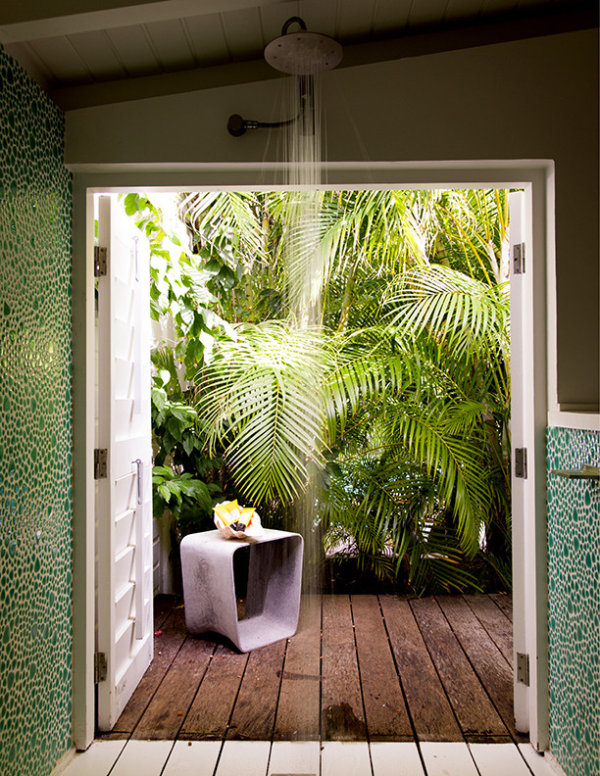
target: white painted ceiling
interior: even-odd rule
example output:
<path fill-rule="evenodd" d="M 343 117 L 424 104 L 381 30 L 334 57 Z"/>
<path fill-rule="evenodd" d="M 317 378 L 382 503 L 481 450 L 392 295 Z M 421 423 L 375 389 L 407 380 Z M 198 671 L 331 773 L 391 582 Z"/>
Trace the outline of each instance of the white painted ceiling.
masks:
<path fill-rule="evenodd" d="M 398 56 L 411 56 L 431 50 L 490 42 L 494 40 L 535 35 L 597 24 L 597 3 L 582 0 L 55 0 L 10 0 L 0 4 L 0 42 L 64 108 L 128 99 L 127 95 L 161 93 L 211 85 L 269 77 L 261 57 L 265 45 L 280 34 L 282 25 L 290 16 L 301 15 L 309 30 L 327 34 L 341 41 L 346 53 L 344 66 Z M 442 40 L 441 35 L 454 35 L 454 42 Z"/>

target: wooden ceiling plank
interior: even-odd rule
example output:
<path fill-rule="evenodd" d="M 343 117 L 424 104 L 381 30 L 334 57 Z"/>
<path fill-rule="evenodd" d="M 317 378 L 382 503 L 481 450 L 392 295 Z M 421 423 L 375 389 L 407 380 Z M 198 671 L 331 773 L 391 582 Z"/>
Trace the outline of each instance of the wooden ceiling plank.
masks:
<path fill-rule="evenodd" d="M 184 22 L 194 55 L 198 61 L 209 65 L 222 64 L 230 61 L 230 54 L 225 39 L 220 14 L 187 18 Z"/>
<path fill-rule="evenodd" d="M 335 0 L 330 0 L 327 3 L 322 0 L 303 0 L 300 7 L 300 15 L 306 23 L 308 30 L 331 36 L 336 38 L 336 5 Z M 285 20 L 286 19 L 282 19 L 282 24 Z"/>
<path fill-rule="evenodd" d="M 553 0 L 518 0 L 517 5 L 518 9 L 528 10 L 529 8 L 533 8 L 546 5 L 551 5 Z"/>
<path fill-rule="evenodd" d="M 484 0 L 484 4 L 482 10 L 482 15 L 494 15 L 500 13 L 504 13 L 508 11 L 512 11 L 517 5 L 517 0 Z"/>
<path fill-rule="evenodd" d="M 96 80 L 116 79 L 126 77 L 127 73 L 119 59 L 115 54 L 110 41 L 104 31 L 93 31 L 67 36 L 70 42 L 86 65 L 93 76 Z"/>
<path fill-rule="evenodd" d="M 108 30 L 107 33 L 122 63 L 130 75 L 142 75 L 154 73 L 161 68 L 161 64 L 157 60 L 144 31 L 142 25 L 132 25 L 132 26 Z"/>
<path fill-rule="evenodd" d="M 196 60 L 188 42 L 181 19 L 162 22 L 147 23 L 145 27 L 151 39 L 153 48 L 165 70 L 171 70 L 195 67 Z"/>
<path fill-rule="evenodd" d="M 30 43 L 31 48 L 41 60 L 45 63 L 55 80 L 59 82 L 67 80 L 72 83 L 89 83 L 93 82 L 93 76 L 67 38 L 61 36 L 34 41 Z"/>
<path fill-rule="evenodd" d="M 412 0 L 376 0 L 376 4 L 373 19 L 373 32 L 376 34 L 382 34 L 392 31 L 400 32 L 406 27 L 410 10 L 412 4 Z"/>
<path fill-rule="evenodd" d="M 408 28 L 412 29 L 425 26 L 432 26 L 442 21 L 447 2 L 447 0 L 430 0 L 426 3 L 420 2 L 414 2 L 409 13 L 408 24 Z"/>
<path fill-rule="evenodd" d="M 271 4 L 280 4 L 286 0 L 76 0 L 55 0 L 51 3 L 41 3 L 35 0 L 20 0 L 20 2 L 0 4 L 0 43 L 10 43 L 73 34 L 102 29 L 108 29 L 223 12 L 236 12 Z"/>
<path fill-rule="evenodd" d="M 364 37 L 365 33 L 370 34 L 374 12 L 374 0 L 344 0 L 341 11 L 338 28 L 338 35 L 340 40 L 349 40 L 354 39 L 360 36 Z"/>
<path fill-rule="evenodd" d="M 461 20 L 470 20 L 478 18 L 483 8 L 483 0 L 448 0 L 447 6 L 444 15 L 444 20 L 452 21 Z"/>
<path fill-rule="evenodd" d="M 258 8 L 252 8 L 229 13 L 225 13 L 221 15 L 223 22 L 227 46 L 234 60 L 239 60 L 255 56 L 257 52 L 262 50 L 262 33 Z"/>

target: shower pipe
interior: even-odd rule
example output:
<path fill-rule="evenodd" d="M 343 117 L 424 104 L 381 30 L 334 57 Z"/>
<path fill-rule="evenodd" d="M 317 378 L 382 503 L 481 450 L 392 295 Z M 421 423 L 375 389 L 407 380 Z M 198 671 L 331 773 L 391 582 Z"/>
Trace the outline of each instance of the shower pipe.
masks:
<path fill-rule="evenodd" d="M 342 47 L 338 42 L 328 36 L 307 31 L 305 22 L 299 17 L 295 16 L 290 18 L 283 24 L 281 36 L 270 42 L 265 48 L 264 57 L 270 65 L 279 71 L 299 75 L 300 103 L 300 111 L 298 115 L 289 119 L 273 122 L 263 122 L 244 118 L 238 114 L 231 115 L 228 120 L 227 129 L 232 136 L 239 137 L 249 130 L 265 128 L 280 128 L 292 125 L 300 121 L 304 123 L 303 134 L 309 135 L 314 134 L 314 80 L 312 74 L 337 67 L 342 56 Z M 295 24 L 299 26 L 299 32 L 289 35 L 289 28 Z M 308 67 L 308 73 L 301 70 Z"/>

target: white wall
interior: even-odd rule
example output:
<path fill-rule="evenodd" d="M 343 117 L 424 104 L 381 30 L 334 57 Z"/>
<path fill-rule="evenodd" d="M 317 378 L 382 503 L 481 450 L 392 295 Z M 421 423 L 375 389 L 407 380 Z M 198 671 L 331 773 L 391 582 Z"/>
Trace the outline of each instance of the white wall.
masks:
<path fill-rule="evenodd" d="M 327 158 L 334 162 L 456 160 L 550 159 L 555 161 L 556 189 L 556 247 L 558 302 L 558 397 L 564 405 L 597 405 L 599 392 L 598 129 L 597 31 L 584 31 L 338 70 L 326 75 L 324 86 Z M 188 164 L 241 166 L 278 160 L 280 134 L 263 131 L 232 139 L 224 128 L 231 113 L 267 121 L 281 116 L 282 81 L 269 81 L 71 111 L 66 116 L 66 163 L 75 170 L 91 172 L 122 164 L 172 168 Z"/>

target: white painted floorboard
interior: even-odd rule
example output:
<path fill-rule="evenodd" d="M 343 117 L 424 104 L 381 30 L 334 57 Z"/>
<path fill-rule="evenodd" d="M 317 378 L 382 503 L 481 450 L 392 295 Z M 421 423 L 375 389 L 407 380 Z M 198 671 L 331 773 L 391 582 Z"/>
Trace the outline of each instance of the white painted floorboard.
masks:
<path fill-rule="evenodd" d="M 110 776 L 142 776 L 160 776 L 165 763 L 174 745 L 174 741 L 147 741 L 129 740 L 121 755 L 110 773 Z"/>
<path fill-rule="evenodd" d="M 490 745 L 473 743 L 468 745 L 481 776 L 515 776 L 532 776 L 530 771 L 516 746 L 510 743 L 493 745 L 493 749 Z"/>
<path fill-rule="evenodd" d="M 399 742 L 371 742 L 370 749 L 374 776 L 425 776 L 416 744 Z"/>
<path fill-rule="evenodd" d="M 200 742 L 176 741 L 174 746 L 169 756 L 162 776 L 213 776 L 216 764 L 222 745 L 220 741 L 204 741 Z"/>
<path fill-rule="evenodd" d="M 555 761 L 551 760 L 535 751 L 533 747 L 529 744 L 519 744 L 518 748 L 528 765 L 534 776 L 556 776 L 561 773 L 564 776 L 563 772 Z"/>
<path fill-rule="evenodd" d="M 61 776 L 107 776 L 107 775 L 127 743 L 125 740 L 115 741 L 97 741 L 92 744 L 87 751 L 75 754 L 73 759 L 66 768 L 62 771 Z"/>
<path fill-rule="evenodd" d="M 277 776 L 281 774 L 294 774 L 312 776 L 318 776 L 320 769 L 320 746 L 318 741 L 306 742 L 280 742 L 273 742 L 269 767 L 268 776 Z"/>
<path fill-rule="evenodd" d="M 322 744 L 321 757 L 321 776 L 369 776 L 372 772 L 368 744 L 364 742 L 326 742 Z"/>
<path fill-rule="evenodd" d="M 460 742 L 450 743 L 424 742 L 420 744 L 427 776 L 479 776 L 467 745 Z M 506 771 L 504 776 L 509 776 L 510 771 Z"/>
<path fill-rule="evenodd" d="M 56 771 L 55 776 L 272 776 L 294 774 L 310 776 L 556 776 L 562 772 L 551 759 L 538 755 L 529 744 L 514 745 L 506 744 L 420 743 L 425 768 L 424 772 L 417 747 L 414 743 L 360 742 L 325 742 L 320 749 L 319 742 L 276 742 L 271 746 L 269 742 L 228 741 L 224 743 L 211 741 L 176 741 L 151 742 L 132 740 L 126 741 L 96 741 L 86 752 L 76 754 L 66 767 Z"/>
<path fill-rule="evenodd" d="M 226 741 L 223 747 L 215 776 L 265 776 L 267 769 L 271 743 L 264 741 Z"/>

